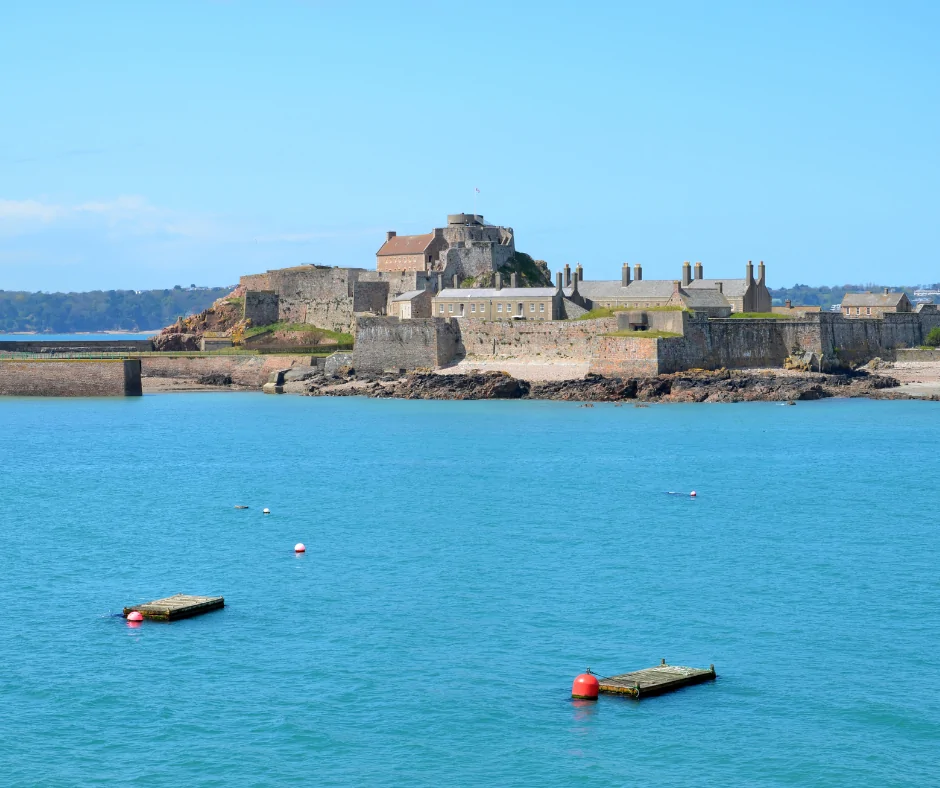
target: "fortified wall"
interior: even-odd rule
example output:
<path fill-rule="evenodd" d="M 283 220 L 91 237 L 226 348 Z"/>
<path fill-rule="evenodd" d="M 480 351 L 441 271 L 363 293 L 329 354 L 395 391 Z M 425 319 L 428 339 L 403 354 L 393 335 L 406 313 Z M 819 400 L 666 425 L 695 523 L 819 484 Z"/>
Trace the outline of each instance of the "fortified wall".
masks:
<path fill-rule="evenodd" d="M 94 397 L 115 396 L 138 396 L 142 395 L 141 380 L 141 361 L 135 359 L 17 359 L 0 358 L 0 396 Z"/>
<path fill-rule="evenodd" d="M 357 321 L 356 341 L 353 357 L 354 368 L 368 372 L 380 372 L 388 370 L 432 369 L 448 364 L 457 356 L 460 333 L 455 319 L 437 318 L 423 318 L 400 321 L 396 318 L 363 318 Z"/>
<path fill-rule="evenodd" d="M 240 287 L 245 290 L 245 317 L 250 318 L 255 325 L 265 325 L 278 321 L 304 323 L 335 331 L 352 332 L 357 314 L 387 314 L 393 298 L 405 292 L 433 287 L 434 281 L 429 273 L 412 271 L 382 272 L 357 268 L 343 268 L 310 265 L 268 271 L 262 274 L 245 275 L 240 278 Z"/>
<path fill-rule="evenodd" d="M 356 338 L 356 368 L 371 371 L 441 366 L 460 359 L 488 361 L 565 361 L 586 362 L 593 373 L 623 377 L 644 376 L 696 369 L 779 367 L 794 353 L 814 353 L 823 370 L 865 363 L 877 356 L 893 360 L 899 349 L 921 345 L 929 331 L 940 324 L 940 312 L 930 310 L 919 313 L 888 314 L 882 319 L 847 319 L 837 314 L 814 314 L 801 319 L 709 319 L 701 314 L 678 311 L 623 312 L 612 318 L 586 321 L 495 321 L 444 319 L 400 321 L 396 318 L 361 319 Z M 680 335 L 675 337 L 613 336 L 617 331 L 639 326 Z M 436 323 L 448 326 L 445 342 L 430 327 Z"/>

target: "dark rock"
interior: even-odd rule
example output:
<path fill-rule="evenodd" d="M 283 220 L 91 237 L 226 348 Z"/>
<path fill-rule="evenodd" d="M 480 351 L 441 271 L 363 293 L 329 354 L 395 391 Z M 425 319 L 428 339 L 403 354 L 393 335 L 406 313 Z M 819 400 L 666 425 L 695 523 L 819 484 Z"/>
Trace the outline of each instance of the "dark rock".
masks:
<path fill-rule="evenodd" d="M 198 335 L 190 333 L 162 333 L 156 335 L 152 338 L 153 346 L 155 351 L 195 351 L 200 349 L 200 341 Z"/>
<path fill-rule="evenodd" d="M 214 373 L 210 374 L 204 375 L 197 379 L 198 384 L 211 386 L 225 386 L 232 385 L 233 381 L 230 375 L 222 373 Z"/>

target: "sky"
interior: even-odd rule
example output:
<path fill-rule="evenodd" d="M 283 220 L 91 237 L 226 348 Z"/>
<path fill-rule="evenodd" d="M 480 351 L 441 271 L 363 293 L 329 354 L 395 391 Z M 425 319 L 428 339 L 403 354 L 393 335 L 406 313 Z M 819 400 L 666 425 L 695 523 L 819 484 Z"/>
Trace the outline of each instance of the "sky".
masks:
<path fill-rule="evenodd" d="M 747 259 L 766 261 L 769 285 L 940 282 L 937 260 L 940 168 L 940 2 L 804 2 L 423 2 L 162 0 L 158 2 L 5 2 L 0 39 L 0 290 L 77 290 L 235 284 L 241 274 L 306 263 L 372 267 L 386 230 L 416 234 L 444 224 L 448 213 L 479 211 L 491 223 L 514 227 L 517 248 L 558 268 L 581 262 L 587 279 L 618 278 L 622 262 L 643 263 L 645 278 L 678 278 L 683 260 L 702 261 L 707 276 L 742 276 Z"/>

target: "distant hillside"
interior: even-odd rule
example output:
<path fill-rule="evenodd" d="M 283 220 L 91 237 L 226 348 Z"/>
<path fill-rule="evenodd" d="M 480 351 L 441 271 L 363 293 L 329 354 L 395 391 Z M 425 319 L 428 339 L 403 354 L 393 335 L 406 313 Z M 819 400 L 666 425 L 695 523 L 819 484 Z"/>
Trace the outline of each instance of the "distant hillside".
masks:
<path fill-rule="evenodd" d="M 232 291 L 233 287 L 213 288 L 182 288 L 178 286 L 172 289 L 139 291 L 127 290 L 96 291 L 73 293 L 34 293 L 0 290 L 0 333 L 17 332 L 62 333 L 111 331 L 143 331 L 160 329 L 178 318 L 202 311 L 219 298 Z"/>
<path fill-rule="evenodd" d="M 869 283 L 861 285 L 848 284 L 837 286 L 811 286 L 799 284 L 789 288 L 769 288 L 774 305 L 782 305 L 787 298 L 795 305 L 818 305 L 827 310 L 830 306 L 840 304 L 846 292 L 880 292 L 885 286 L 894 291 L 901 291 L 906 293 L 913 299 L 914 291 L 922 289 L 940 291 L 940 284 L 908 285 L 886 285 Z"/>

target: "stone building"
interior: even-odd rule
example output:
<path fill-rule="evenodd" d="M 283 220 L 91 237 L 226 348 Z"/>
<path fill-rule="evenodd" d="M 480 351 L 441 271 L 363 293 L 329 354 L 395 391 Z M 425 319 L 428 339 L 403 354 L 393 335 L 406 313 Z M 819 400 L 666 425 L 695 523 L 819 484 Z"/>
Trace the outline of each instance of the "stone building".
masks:
<path fill-rule="evenodd" d="M 582 280 L 579 286 L 582 296 L 589 301 L 593 307 L 629 307 L 638 308 L 668 305 L 673 297 L 676 280 L 653 280 L 643 279 L 642 266 L 638 263 L 634 265 L 632 278 L 630 266 L 624 263 L 621 280 Z M 683 263 L 680 287 L 686 293 L 709 290 L 718 292 L 730 305 L 732 312 L 745 312 L 766 313 L 771 311 L 772 299 L 766 286 L 764 262 L 758 264 L 758 279 L 754 279 L 753 264 L 749 261 L 746 266 L 744 278 L 704 279 L 702 262 L 695 263 L 694 272 L 689 262 Z M 712 298 L 716 305 L 720 305 L 720 300 Z"/>
<path fill-rule="evenodd" d="M 421 235 L 399 236 L 394 230 L 387 233 L 385 242 L 376 254 L 376 267 L 379 272 L 408 271 L 423 271 L 443 274 L 449 280 L 454 274 L 462 279 L 496 271 L 510 262 L 515 254 L 513 229 L 486 224 L 483 216 L 474 214 L 456 214 L 447 216 L 447 227 L 433 229 L 430 233 Z"/>
<path fill-rule="evenodd" d="M 913 311 L 912 304 L 904 292 L 891 292 L 888 288 L 884 288 L 883 292 L 876 294 L 871 292 L 861 293 L 846 293 L 841 304 L 841 311 L 844 316 L 850 318 L 875 317 L 881 317 L 886 313 L 905 313 Z"/>
<path fill-rule="evenodd" d="M 564 314 L 562 303 L 565 293 L 558 287 L 518 287 L 516 274 L 512 275 L 509 287 L 502 287 L 501 277 L 498 272 L 495 276 L 494 287 L 482 288 L 464 288 L 454 287 L 441 290 L 432 300 L 432 317 L 471 318 L 486 320 L 508 319 L 557 320 L 562 318 Z"/>
<path fill-rule="evenodd" d="M 398 317 L 403 320 L 432 317 L 432 292 L 428 290 L 417 290 L 403 293 L 393 298 L 389 315 Z"/>

